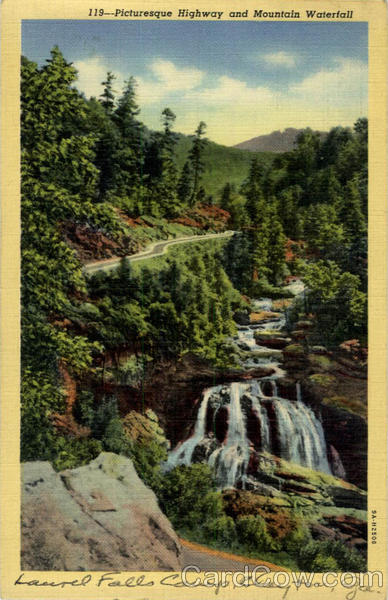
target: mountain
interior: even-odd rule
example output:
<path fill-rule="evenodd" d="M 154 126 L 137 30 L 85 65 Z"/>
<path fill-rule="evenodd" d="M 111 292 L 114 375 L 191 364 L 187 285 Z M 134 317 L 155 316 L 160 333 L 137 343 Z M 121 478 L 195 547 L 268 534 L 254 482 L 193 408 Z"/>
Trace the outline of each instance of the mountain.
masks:
<path fill-rule="evenodd" d="M 287 128 L 283 131 L 278 130 L 269 134 L 258 136 L 238 144 L 232 147 L 239 149 L 252 152 L 269 152 L 278 153 L 290 151 L 293 149 L 297 137 L 304 129 Z M 318 132 L 322 137 L 327 134 L 324 132 Z"/>
<path fill-rule="evenodd" d="M 248 175 L 250 166 L 252 159 L 252 151 L 248 149 L 242 149 L 235 147 L 229 147 L 218 144 L 209 140 L 203 155 L 204 171 L 201 178 L 201 184 L 205 189 L 207 194 L 213 195 L 215 200 L 219 196 L 225 184 L 228 182 L 235 185 L 237 190 Z M 176 149 L 176 156 L 178 169 L 181 170 L 187 157 L 192 144 L 192 137 L 180 134 L 178 134 L 178 141 Z M 273 157 L 272 153 L 268 152 L 258 152 L 259 159 L 266 163 L 270 163 Z"/>

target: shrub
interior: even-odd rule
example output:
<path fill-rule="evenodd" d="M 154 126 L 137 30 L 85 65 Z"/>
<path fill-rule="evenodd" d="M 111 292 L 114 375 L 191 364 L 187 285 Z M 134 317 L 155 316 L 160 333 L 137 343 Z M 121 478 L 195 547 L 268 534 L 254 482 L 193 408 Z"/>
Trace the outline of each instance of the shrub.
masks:
<path fill-rule="evenodd" d="M 154 490 L 157 495 L 160 495 L 163 485 L 163 477 L 161 472 L 160 465 L 167 457 L 167 453 L 165 445 L 155 440 L 144 442 L 134 442 L 128 439 L 129 443 L 127 449 L 128 455 L 133 461 L 137 472 L 140 478 L 150 487 Z"/>
<path fill-rule="evenodd" d="M 299 550 L 298 557 L 298 563 L 301 569 L 307 571 L 311 571 L 313 563 L 319 552 L 320 548 L 320 544 L 314 541 L 310 541 L 306 546 L 302 546 Z"/>
<path fill-rule="evenodd" d="M 301 569 L 308 571 L 318 570 L 318 566 L 324 563 L 324 557 L 328 561 L 332 560 L 335 561 L 339 570 L 352 572 L 361 572 L 365 571 L 367 567 L 366 562 L 362 555 L 355 550 L 348 547 L 340 541 L 327 540 L 323 542 L 312 541 L 305 546 L 301 548 L 298 554 L 298 563 Z"/>
<path fill-rule="evenodd" d="M 76 401 L 74 406 L 73 413 L 76 420 L 82 425 L 89 427 L 91 427 L 94 419 L 94 398 L 93 393 L 88 391 L 82 390 L 77 395 Z"/>
<path fill-rule="evenodd" d="M 162 485 L 158 495 L 163 509 L 175 527 L 193 529 L 198 528 L 198 524 L 204 525 L 206 518 L 213 519 L 223 515 L 221 493 L 215 492 L 212 474 L 209 466 L 204 464 L 194 464 L 189 466 L 179 466 L 163 476 Z"/>
<path fill-rule="evenodd" d="M 53 462 L 54 469 L 58 471 L 74 468 L 88 463 L 99 455 L 103 449 L 102 443 L 98 440 L 85 438 L 83 439 L 71 439 L 61 436 L 56 439 L 56 447 L 57 455 Z"/>
<path fill-rule="evenodd" d="M 337 562 L 334 557 L 330 556 L 326 556 L 320 553 L 318 553 L 312 563 L 311 571 L 316 572 L 338 572 L 339 568 Z"/>
<path fill-rule="evenodd" d="M 311 536 L 307 527 L 303 525 L 296 525 L 298 526 L 285 536 L 283 543 L 285 550 L 294 556 L 297 555 L 300 548 L 307 545 L 311 540 Z"/>
<path fill-rule="evenodd" d="M 207 519 L 204 524 L 204 529 L 206 537 L 212 542 L 217 544 L 224 545 L 230 548 L 237 539 L 235 522 L 232 518 L 224 514 L 213 519 Z"/>
<path fill-rule="evenodd" d="M 237 518 L 236 525 L 237 533 L 239 542 L 247 547 L 249 551 L 262 550 L 271 550 L 273 546 L 272 540 L 267 531 L 266 524 L 263 518 L 258 515 L 245 515 Z"/>

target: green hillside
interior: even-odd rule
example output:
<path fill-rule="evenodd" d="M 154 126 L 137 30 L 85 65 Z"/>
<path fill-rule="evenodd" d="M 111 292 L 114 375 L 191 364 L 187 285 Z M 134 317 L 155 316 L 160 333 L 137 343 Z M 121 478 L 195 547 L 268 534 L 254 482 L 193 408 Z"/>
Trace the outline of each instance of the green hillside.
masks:
<path fill-rule="evenodd" d="M 228 147 L 209 141 L 204 152 L 203 159 L 205 166 L 205 170 L 202 176 L 201 182 L 207 193 L 217 199 L 224 185 L 228 182 L 239 187 L 248 175 L 249 167 L 254 156 L 259 156 L 265 162 L 270 162 L 275 155 L 269 152 L 261 152 L 255 153 L 251 151 Z M 179 139 L 176 149 L 177 165 L 180 170 L 183 166 L 192 143 L 192 140 L 190 136 L 179 135 Z"/>

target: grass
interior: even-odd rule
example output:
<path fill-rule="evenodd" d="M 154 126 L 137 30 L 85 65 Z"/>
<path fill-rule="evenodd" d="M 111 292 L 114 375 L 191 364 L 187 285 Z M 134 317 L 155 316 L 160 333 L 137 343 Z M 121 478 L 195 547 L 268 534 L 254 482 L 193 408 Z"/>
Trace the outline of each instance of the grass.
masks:
<path fill-rule="evenodd" d="M 312 354 L 313 355 L 309 355 L 309 359 L 312 366 L 321 368 L 322 369 L 326 371 L 330 371 L 329 370 L 334 368 L 334 365 L 332 361 L 327 357 L 322 355 Z"/>
<path fill-rule="evenodd" d="M 254 157 L 258 156 L 264 163 L 269 164 L 272 160 L 274 154 L 267 152 L 255 153 L 245 150 L 223 146 L 209 141 L 203 155 L 203 160 L 205 168 L 202 177 L 201 182 L 207 194 L 213 196 L 214 200 L 218 199 L 223 188 L 227 182 L 235 185 L 238 190 L 242 183 L 247 179 L 251 162 Z M 188 153 L 192 145 L 192 139 L 188 136 L 181 135 L 177 144 L 176 152 L 178 169 L 180 170 L 187 159 Z"/>
<path fill-rule="evenodd" d="M 330 397 L 325 397 L 323 400 L 323 404 L 346 410 L 346 411 L 351 413 L 362 417 L 367 418 L 367 406 L 365 400 L 354 398 L 348 398 L 344 396 L 334 396 Z"/>
<path fill-rule="evenodd" d="M 182 243 L 182 244 L 173 245 L 168 248 L 165 254 L 151 258 L 149 258 L 131 263 L 131 267 L 135 275 L 139 274 L 143 268 L 147 268 L 152 272 L 159 272 L 162 266 L 166 264 L 167 261 L 174 259 L 178 262 L 183 258 L 183 263 L 187 258 L 187 245 Z M 223 244 L 228 241 L 228 237 L 224 239 L 210 239 L 205 242 L 190 242 L 190 250 L 194 251 L 198 249 L 214 249 L 215 251 L 220 250 Z"/>
<path fill-rule="evenodd" d="M 204 232 L 197 228 L 175 223 L 170 223 L 163 219 L 152 219 L 147 217 L 148 226 L 140 226 L 131 228 L 127 228 L 127 233 L 131 238 L 134 241 L 143 247 L 155 241 L 186 236 L 203 234 Z M 212 229 L 205 232 L 208 233 L 212 233 Z"/>

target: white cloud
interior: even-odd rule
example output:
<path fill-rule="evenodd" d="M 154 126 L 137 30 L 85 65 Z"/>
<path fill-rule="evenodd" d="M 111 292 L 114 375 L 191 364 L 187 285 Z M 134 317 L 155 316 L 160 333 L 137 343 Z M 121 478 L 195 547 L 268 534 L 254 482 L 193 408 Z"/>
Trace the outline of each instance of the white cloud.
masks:
<path fill-rule="evenodd" d="M 198 90 L 190 94 L 191 100 L 195 100 L 200 104 L 215 106 L 232 106 L 236 104 L 248 106 L 254 106 L 261 102 L 269 102 L 273 97 L 273 92 L 268 88 L 261 86 L 253 87 L 249 87 L 246 82 L 226 76 L 222 76 L 216 79 L 216 85 Z"/>
<path fill-rule="evenodd" d="M 170 61 L 159 59 L 155 59 L 149 66 L 149 70 L 153 77 L 137 78 L 139 84 L 138 95 L 140 104 L 150 104 L 159 102 L 170 94 L 174 92 L 191 90 L 199 86 L 205 74 L 197 68 L 180 68 Z"/>
<path fill-rule="evenodd" d="M 78 72 L 77 86 L 79 90 L 85 93 L 86 97 L 94 96 L 99 97 L 103 91 L 103 87 L 101 83 L 106 80 L 107 71 L 113 71 L 116 76 L 113 85 L 113 89 L 118 93 L 120 93 L 122 89 L 124 81 L 124 76 L 111 68 L 109 68 L 102 57 L 98 56 L 95 56 L 84 60 L 76 61 L 74 65 Z"/>
<path fill-rule="evenodd" d="M 368 71 L 367 65 L 361 61 L 344 58 L 337 58 L 334 62 L 332 68 L 326 68 L 305 78 L 302 82 L 290 87 L 290 92 L 296 96 L 307 98 L 312 102 L 318 102 L 322 105 L 341 106 L 346 104 L 351 105 L 357 104 L 361 105 L 365 102 L 367 95 Z"/>
<path fill-rule="evenodd" d="M 176 90 L 183 90 L 192 89 L 198 86 L 203 79 L 204 73 L 198 69 L 194 68 L 178 68 L 170 61 L 158 59 L 151 64 L 150 69 L 155 76 L 165 87 L 167 91 Z"/>
<path fill-rule="evenodd" d="M 277 52 L 265 54 L 262 58 L 266 63 L 272 66 L 282 67 L 286 67 L 291 68 L 296 66 L 297 60 L 297 56 L 283 51 L 279 51 Z"/>
<path fill-rule="evenodd" d="M 306 126 L 325 131 L 337 125 L 351 126 L 359 117 L 367 114 L 367 66 L 362 62 L 342 58 L 335 61 L 332 68 L 327 68 L 305 78 L 302 82 L 277 90 L 262 86 L 251 87 L 244 81 L 223 76 L 215 80 L 213 85 L 188 92 L 180 99 L 177 108 L 177 128 L 186 133 L 194 128 L 193 118 L 196 114 L 208 124 L 208 137 L 225 144 L 234 144 L 258 135 L 269 133 L 274 130 L 289 127 L 301 128 Z M 184 115 L 180 120 L 179 114 Z"/>

